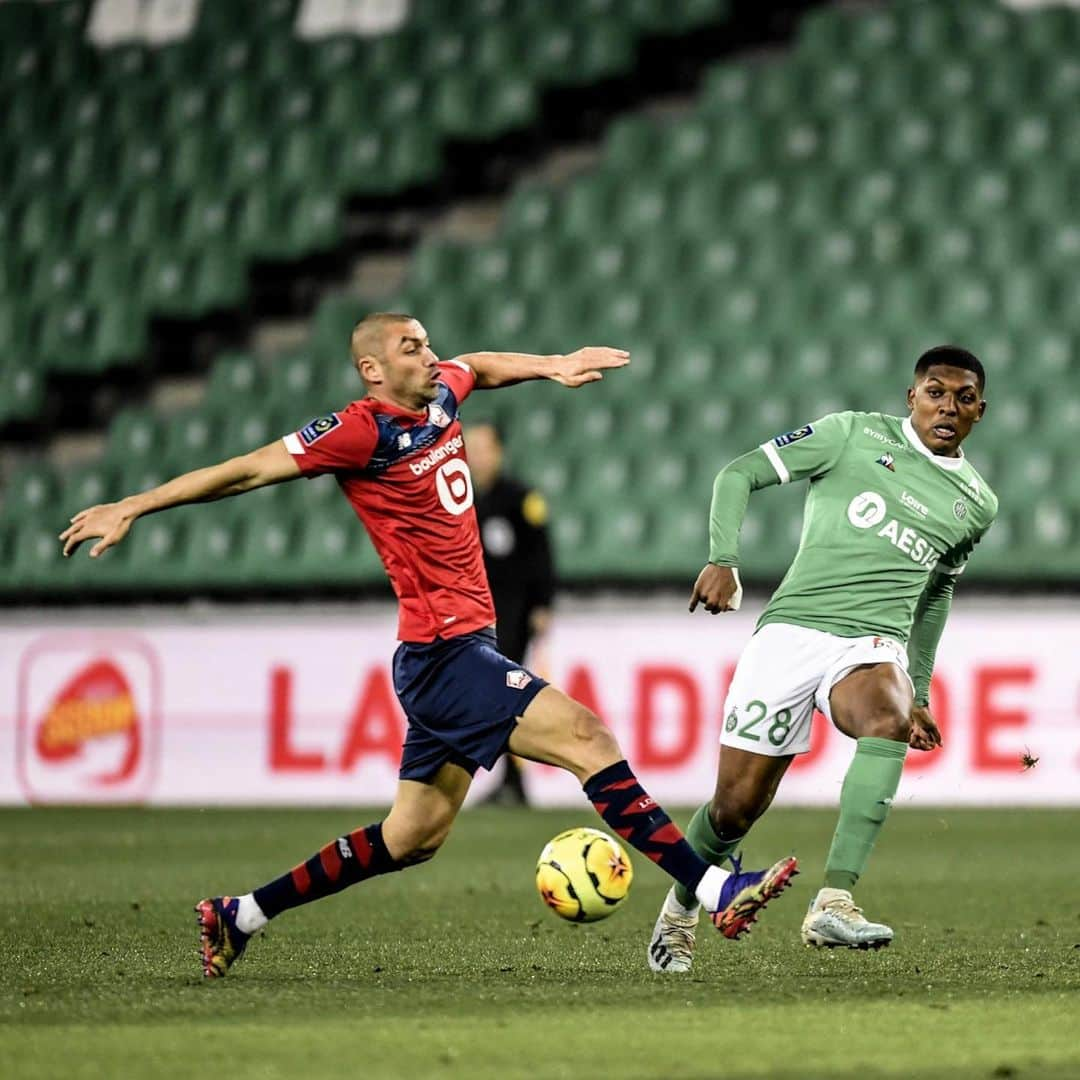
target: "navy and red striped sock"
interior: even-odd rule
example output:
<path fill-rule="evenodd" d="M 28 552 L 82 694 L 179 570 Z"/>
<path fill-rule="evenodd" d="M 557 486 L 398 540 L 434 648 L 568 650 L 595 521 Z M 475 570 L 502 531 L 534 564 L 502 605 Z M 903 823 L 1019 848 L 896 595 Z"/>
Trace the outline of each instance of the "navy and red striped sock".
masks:
<path fill-rule="evenodd" d="M 693 895 L 710 867 L 694 850 L 666 813 L 643 789 L 626 760 L 621 760 L 596 773 L 584 783 L 584 791 L 600 815 L 614 832 L 644 854 Z"/>
<path fill-rule="evenodd" d="M 284 911 L 322 898 L 368 878 L 402 869 L 405 864 L 396 862 L 390 855 L 383 841 L 380 822 L 338 838 L 325 846 L 313 856 L 282 876 L 255 890 L 253 896 L 262 912 L 269 920 Z"/>

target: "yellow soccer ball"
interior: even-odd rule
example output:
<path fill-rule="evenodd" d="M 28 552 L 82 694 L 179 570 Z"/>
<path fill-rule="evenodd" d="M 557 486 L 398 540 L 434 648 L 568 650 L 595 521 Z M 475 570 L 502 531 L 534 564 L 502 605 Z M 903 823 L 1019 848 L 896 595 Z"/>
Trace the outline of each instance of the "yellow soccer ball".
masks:
<path fill-rule="evenodd" d="M 541 852 L 536 869 L 536 885 L 542 899 L 558 916 L 572 922 L 593 922 L 606 918 L 622 905 L 628 895 L 633 876 L 632 865 L 625 851 L 617 841 L 602 831 L 586 827 L 579 827 L 562 832 L 551 840 Z"/>

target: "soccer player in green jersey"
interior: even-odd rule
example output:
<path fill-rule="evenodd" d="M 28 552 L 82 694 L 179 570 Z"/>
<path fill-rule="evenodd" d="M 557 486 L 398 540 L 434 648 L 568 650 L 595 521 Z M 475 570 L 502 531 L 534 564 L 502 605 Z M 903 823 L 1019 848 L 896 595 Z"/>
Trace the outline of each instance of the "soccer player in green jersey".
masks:
<path fill-rule="evenodd" d="M 741 598 L 736 540 L 751 490 L 809 479 L 800 546 L 789 570 L 764 611 L 736 669 L 726 701 L 715 793 L 695 814 L 686 833 L 693 847 L 714 865 L 732 857 L 755 820 L 767 809 L 793 756 L 808 751 L 814 706 L 857 746 L 841 790 L 839 819 L 826 864 L 824 880 L 804 920 L 801 939 L 808 945 L 876 948 L 890 944 L 892 929 L 867 920 L 851 898 L 896 792 L 908 747 L 931 752 L 942 740 L 927 705 L 936 648 L 949 610 L 956 577 L 995 517 L 998 499 L 962 454 L 961 445 L 985 411 L 985 373 L 979 360 L 964 349 L 942 345 L 921 355 L 907 397 L 908 417 L 856 412 L 835 413 L 775 438 L 727 465 L 716 478 L 711 506 L 709 560 L 693 587 L 690 604 L 714 614 L 736 609 Z M 671 889 L 656 924 L 647 956 L 656 971 L 682 972 L 690 970 L 699 906 L 686 889 Z"/>

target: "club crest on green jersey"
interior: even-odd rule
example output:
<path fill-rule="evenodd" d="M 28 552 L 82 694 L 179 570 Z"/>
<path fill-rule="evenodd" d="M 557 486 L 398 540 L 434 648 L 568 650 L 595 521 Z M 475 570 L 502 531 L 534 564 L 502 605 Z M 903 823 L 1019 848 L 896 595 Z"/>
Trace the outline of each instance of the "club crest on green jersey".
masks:
<path fill-rule="evenodd" d="M 812 435 L 814 431 L 813 426 L 809 424 L 777 436 L 772 441 L 776 447 L 781 448 Z"/>

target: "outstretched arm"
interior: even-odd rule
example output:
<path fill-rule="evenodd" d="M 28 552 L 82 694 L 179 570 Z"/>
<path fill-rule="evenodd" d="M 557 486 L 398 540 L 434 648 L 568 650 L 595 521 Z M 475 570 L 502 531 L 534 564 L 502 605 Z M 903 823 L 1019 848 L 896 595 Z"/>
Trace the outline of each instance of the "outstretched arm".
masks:
<path fill-rule="evenodd" d="M 455 358 L 458 362 L 467 364 L 475 372 L 477 389 L 491 389 L 512 385 L 519 382 L 538 379 L 550 379 L 572 388 L 603 379 L 603 370 L 619 368 L 630 362 L 629 352 L 605 347 L 586 347 L 569 354 L 539 355 L 515 353 L 485 352 L 466 354 Z"/>
<path fill-rule="evenodd" d="M 79 512 L 71 519 L 71 524 L 60 536 L 65 557 L 71 555 L 86 539 L 101 538 L 90 550 L 90 557 L 94 558 L 123 539 L 137 518 L 176 506 L 219 499 L 300 476 L 300 468 L 280 439 L 264 447 L 213 466 L 186 473 L 148 491 L 128 497 L 118 502 L 90 507 Z"/>

